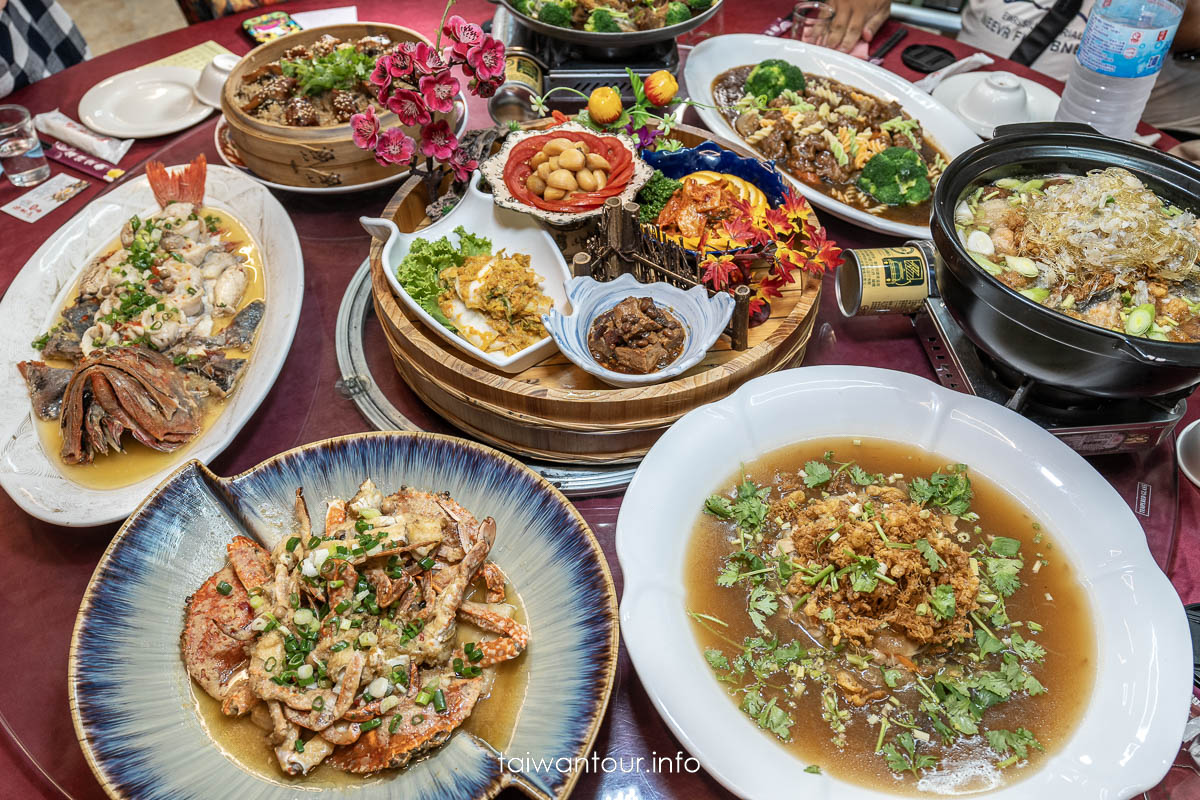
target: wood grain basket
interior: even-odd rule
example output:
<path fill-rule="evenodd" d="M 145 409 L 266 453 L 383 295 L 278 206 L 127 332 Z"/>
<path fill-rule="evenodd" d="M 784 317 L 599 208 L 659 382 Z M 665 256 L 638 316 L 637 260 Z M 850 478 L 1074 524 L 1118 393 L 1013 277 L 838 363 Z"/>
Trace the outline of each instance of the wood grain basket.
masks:
<path fill-rule="evenodd" d="M 559 353 L 517 375 L 504 375 L 462 354 L 428 330 L 397 302 L 384 273 L 381 242 L 374 240 L 370 253 L 373 301 L 398 372 L 423 401 L 452 424 L 478 439 L 524 456 L 553 462 L 583 464 L 612 464 L 639 460 L 670 425 L 694 408 L 721 399 L 751 378 L 800 363 L 815 322 L 821 279 L 803 273 L 772 302 L 771 318 L 750 330 L 748 350 L 732 350 L 727 336 L 722 336 L 700 364 L 672 381 L 646 387 L 624 389 L 609 387 L 579 369 Z M 414 177 L 400 186 L 381 216 L 393 220 L 402 232 L 413 232 L 430 223 L 425 211 L 428 201 L 422 181 Z M 742 155 L 755 156 L 752 152 L 694 127 L 676 126 L 672 135 L 689 147 L 710 139 Z"/>
<path fill-rule="evenodd" d="M 352 43 L 365 36 L 385 35 L 394 42 L 429 42 L 422 34 L 404 27 L 382 23 L 363 23 L 359 22 L 318 27 L 290 34 L 257 47 L 239 61 L 226 80 L 221 96 L 222 112 L 228 122 L 230 134 L 244 164 L 258 176 L 266 180 L 290 186 L 311 187 L 351 186 L 382 179 L 399 172 L 402 168 L 394 165 L 379 165 L 371 151 L 361 149 L 354 144 L 349 123 L 322 127 L 298 127 L 269 122 L 243 112 L 235 95 L 244 75 L 279 58 L 284 51 L 297 45 L 307 45 L 327 34 Z M 386 128 L 397 124 L 397 116 L 376 104 L 381 125 Z M 433 116 L 448 119 L 453 130 L 462 107 L 458 106 L 454 112 Z M 419 128 L 412 126 L 403 130 L 419 140 Z"/>

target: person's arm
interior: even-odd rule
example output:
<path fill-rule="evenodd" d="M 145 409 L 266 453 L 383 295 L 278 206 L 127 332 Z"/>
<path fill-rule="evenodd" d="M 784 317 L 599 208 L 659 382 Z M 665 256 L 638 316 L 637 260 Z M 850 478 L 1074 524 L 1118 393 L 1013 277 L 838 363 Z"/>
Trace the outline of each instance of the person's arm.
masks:
<path fill-rule="evenodd" d="M 1200 0 L 1188 0 L 1182 19 L 1172 44 L 1172 50 L 1181 52 L 1200 49 Z"/>
<path fill-rule="evenodd" d="M 835 16 L 831 22 L 829 34 L 824 42 L 825 46 L 844 51 L 850 51 L 861 39 L 870 42 L 879 28 L 890 17 L 890 0 L 830 0 L 830 4 L 835 8 Z M 1192 5 L 1200 5 L 1200 0 L 1190 0 Z"/>

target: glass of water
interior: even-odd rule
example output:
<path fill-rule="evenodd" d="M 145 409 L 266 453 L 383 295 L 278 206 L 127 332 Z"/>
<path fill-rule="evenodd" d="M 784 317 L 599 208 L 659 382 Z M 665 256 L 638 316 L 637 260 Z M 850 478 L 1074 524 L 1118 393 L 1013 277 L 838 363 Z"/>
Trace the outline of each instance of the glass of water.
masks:
<path fill-rule="evenodd" d="M 33 186 L 47 179 L 51 172 L 39 141 L 29 111 L 22 106 L 7 104 L 0 106 L 0 166 L 12 184 L 21 187 Z"/>
<path fill-rule="evenodd" d="M 791 16 L 791 22 L 790 37 L 804 42 L 817 45 L 823 45 L 828 34 L 831 22 L 835 14 L 834 6 L 820 0 L 807 0 L 795 4 Z"/>

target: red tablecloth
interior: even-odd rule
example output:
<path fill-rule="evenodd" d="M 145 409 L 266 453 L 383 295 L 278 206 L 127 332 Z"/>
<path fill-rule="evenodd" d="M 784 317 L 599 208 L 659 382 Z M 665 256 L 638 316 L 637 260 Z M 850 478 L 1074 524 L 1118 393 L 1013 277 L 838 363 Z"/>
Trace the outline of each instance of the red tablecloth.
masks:
<path fill-rule="evenodd" d="M 0 713 L 15 730 L 15 736 L 0 736 L 0 798 L 103 798 L 77 746 L 66 699 L 66 662 L 72 623 L 86 583 L 115 526 L 84 530 L 54 528 L 25 516 L 7 496 L 0 496 L 0 564 L 0 637 L 19 654 L 20 665 L 0 683 Z M 339 374 L 333 348 L 335 315 L 347 282 L 368 251 L 369 239 L 355 221 L 360 213 L 376 213 L 393 191 L 389 190 L 328 198 L 281 195 L 299 232 L 306 264 L 306 292 L 301 323 L 293 350 L 272 393 L 236 441 L 212 466 L 220 474 L 232 474 L 293 445 L 367 428 L 352 403 L 334 390 Z M 27 88 L 8 99 L 38 112 L 57 107 L 77 119 L 77 103 L 87 89 L 103 78 L 212 39 L 240 54 L 251 49 L 236 16 L 177 31 L 110 53 Z M 832 290 L 822 300 L 821 321 L 806 362 L 883 365 L 933 378 L 929 363 L 907 320 L 886 318 L 843 321 L 833 306 Z M 606 722 L 595 745 L 601 757 L 675 753 L 680 747 L 651 706 L 622 650 L 617 680 Z M 615 772 L 585 775 L 576 789 L 576 797 L 729 797 L 713 780 L 701 774 Z M 47 235 L 105 188 L 98 184 L 32 226 L 0 214 L 5 257 L 0 260 L 1 292 Z M 1180 490 L 1179 537 L 1170 574 L 1184 601 L 1200 601 L 1200 548 L 1196 538 L 1200 494 L 1186 481 Z M 215 163 L 211 120 L 175 136 L 137 142 L 121 165 L 135 175 L 152 155 L 177 164 L 203 151 Z M 737 0 L 700 31 L 704 34 L 760 32 L 791 4 Z M 432 35 L 441 12 L 439 4 L 358 0 L 359 18 L 399 23 Z M 379 368 L 373 371 L 389 397 L 413 419 L 434 429 L 449 430 L 415 400 L 390 367 L 378 330 L 368 332 L 368 347 Z M 589 499 L 578 504 L 610 556 L 619 591 L 621 579 L 613 554 L 613 530 L 620 497 Z M 920 77 L 899 62 L 903 45 L 934 40 L 961 56 L 972 49 L 915 29 L 883 64 L 908 80 Z M 885 244 L 887 238 L 832 220 L 828 224 L 831 235 L 845 248 Z M 454 10 L 469 19 L 484 21 L 496 8 L 483 0 L 462 0 Z M 995 66 L 1035 78 L 1059 91 L 1062 84 L 1000 60 Z M 471 101 L 473 127 L 489 124 L 484 102 Z M 291 11 L 337 5 L 329 0 L 290 3 Z M 0 205 L 21 193 L 0 181 Z M 30 757 L 48 771 L 50 780 L 31 765 Z M 52 582 L 42 579 L 54 564 Z M 1195 402 L 1188 419 L 1198 415 Z"/>

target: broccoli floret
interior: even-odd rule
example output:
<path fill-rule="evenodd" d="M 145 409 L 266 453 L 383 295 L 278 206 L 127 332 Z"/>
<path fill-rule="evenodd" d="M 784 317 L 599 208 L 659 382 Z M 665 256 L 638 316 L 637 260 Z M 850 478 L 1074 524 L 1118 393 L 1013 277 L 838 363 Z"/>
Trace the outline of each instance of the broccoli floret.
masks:
<path fill-rule="evenodd" d="M 655 222 L 662 209 L 673 195 L 683 186 L 680 181 L 666 177 L 660 170 L 655 170 L 647 182 L 638 193 L 637 199 L 640 204 L 639 215 L 640 222 L 651 223 Z"/>
<path fill-rule="evenodd" d="M 712 4 L 714 0 L 686 0 L 686 2 L 693 14 L 698 14 L 708 9 Z"/>
<path fill-rule="evenodd" d="M 535 9 L 531 7 L 530 0 L 513 0 L 513 6 L 516 11 L 527 16 L 535 16 Z"/>
<path fill-rule="evenodd" d="M 626 13 L 605 8 L 597 8 L 590 13 L 584 29 L 588 31 L 599 32 L 621 32 L 625 30 L 618 24 L 619 20 L 628 21 L 630 16 Z"/>
<path fill-rule="evenodd" d="M 806 80 L 803 73 L 798 67 L 780 59 L 767 59 L 754 67 L 747 78 L 744 87 L 746 93 L 759 97 L 765 97 L 765 101 L 769 102 L 777 97 L 784 91 L 789 89 L 795 92 L 802 92 L 806 86 Z"/>
<path fill-rule="evenodd" d="M 572 27 L 572 15 L 574 4 L 573 0 L 561 0 L 557 2 L 547 2 L 541 5 L 537 13 L 537 19 L 542 22 L 560 27 Z"/>
<path fill-rule="evenodd" d="M 927 200 L 931 194 L 931 185 L 928 178 L 928 170 L 918 153 L 908 147 L 889 147 L 872 157 L 865 165 L 857 181 L 857 186 L 880 202 L 889 205 L 913 205 Z"/>
<path fill-rule="evenodd" d="M 670 2 L 667 7 L 665 17 L 664 26 L 668 26 L 678 24 L 686 21 L 690 19 L 692 15 L 687 5 L 682 2 Z"/>

